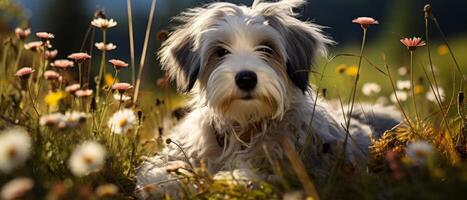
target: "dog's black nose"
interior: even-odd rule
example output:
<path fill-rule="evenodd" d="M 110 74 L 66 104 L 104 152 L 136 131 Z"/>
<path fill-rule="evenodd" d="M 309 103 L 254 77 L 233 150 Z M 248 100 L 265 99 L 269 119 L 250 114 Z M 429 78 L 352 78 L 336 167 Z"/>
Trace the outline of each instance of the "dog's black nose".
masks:
<path fill-rule="evenodd" d="M 257 83 L 257 74 L 251 71 L 241 71 L 235 76 L 235 80 L 237 85 L 241 90 L 246 91 L 250 91 L 254 89 Z"/>

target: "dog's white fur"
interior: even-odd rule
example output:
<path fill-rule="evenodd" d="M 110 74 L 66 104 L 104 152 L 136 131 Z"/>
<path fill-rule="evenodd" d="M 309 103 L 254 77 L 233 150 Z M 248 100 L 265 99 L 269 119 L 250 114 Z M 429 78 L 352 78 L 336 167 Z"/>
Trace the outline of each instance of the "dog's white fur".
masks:
<path fill-rule="evenodd" d="M 159 56 L 163 67 L 177 83 L 178 87 L 192 96 L 191 111 L 172 131 L 168 137 L 181 147 L 181 149 L 172 142 L 158 155 L 147 160 L 138 170 L 137 181 L 137 190 L 141 198 L 148 198 L 150 194 L 144 188 L 149 185 L 157 185 L 156 194 L 171 193 L 176 195 L 178 186 L 176 175 L 167 172 L 166 166 L 182 161 L 198 167 L 201 160 L 205 162 L 209 171 L 221 178 L 227 173 L 237 179 L 256 180 L 267 179 L 272 170 L 264 155 L 266 150 L 272 160 L 285 160 L 285 154 L 280 141 L 288 140 L 303 152 L 302 157 L 311 174 L 317 176 L 325 176 L 338 155 L 338 149 L 342 148 L 346 133 L 344 116 L 340 108 L 327 105 L 320 99 L 314 107 L 315 97 L 308 86 L 308 75 L 316 53 L 326 54 L 326 45 L 334 43 L 322 33 L 321 27 L 315 24 L 298 20 L 292 9 L 296 8 L 304 4 L 304 0 L 285 0 L 274 2 L 266 2 L 256 0 L 252 7 L 240 6 L 229 3 L 214 3 L 182 13 L 178 18 L 183 24 L 174 31 L 162 47 Z M 364 163 L 371 137 L 396 124 L 400 117 L 392 108 L 378 106 L 373 108 L 357 105 L 351 121 L 349 141 L 346 146 L 346 159 L 354 166 Z M 242 70 L 250 70 L 257 74 L 257 85 L 252 92 L 241 91 L 235 84 L 235 75 Z M 305 146 L 306 138 L 310 138 L 310 146 Z M 324 144 L 331 149 L 323 151 Z M 184 157 L 185 152 L 189 160 Z"/>

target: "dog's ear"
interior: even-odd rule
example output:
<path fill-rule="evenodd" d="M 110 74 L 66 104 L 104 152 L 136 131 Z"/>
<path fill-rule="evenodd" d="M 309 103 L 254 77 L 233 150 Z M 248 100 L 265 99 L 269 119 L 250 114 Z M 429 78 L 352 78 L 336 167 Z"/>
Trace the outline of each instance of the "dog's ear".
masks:
<path fill-rule="evenodd" d="M 188 25 L 184 25 L 179 27 L 175 31 L 170 34 L 168 39 L 164 43 L 159 53 L 159 58 L 161 62 L 162 68 L 167 71 L 171 79 L 176 81 L 178 90 L 185 93 L 190 91 L 193 87 L 196 82 L 200 66 L 200 60 L 198 51 L 195 47 L 194 42 L 195 42 L 193 37 L 190 33 Z"/>
<path fill-rule="evenodd" d="M 309 86 L 309 73 L 313 65 L 317 53 L 321 53 L 323 55 L 327 55 L 327 45 L 335 43 L 329 38 L 322 32 L 323 27 L 310 22 L 305 22 L 301 21 L 296 18 L 297 14 L 292 10 L 301 6 L 306 2 L 303 0 L 285 0 L 269 3 L 263 2 L 259 0 L 254 3 L 253 9 L 257 10 L 264 16 L 268 23 L 279 32 L 284 40 L 287 59 L 287 72 L 292 82 L 304 92 L 308 90 Z"/>

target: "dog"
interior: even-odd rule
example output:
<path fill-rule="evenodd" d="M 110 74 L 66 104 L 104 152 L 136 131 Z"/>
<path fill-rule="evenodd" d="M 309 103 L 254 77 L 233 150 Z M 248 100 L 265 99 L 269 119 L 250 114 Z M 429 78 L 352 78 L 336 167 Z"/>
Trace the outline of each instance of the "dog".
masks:
<path fill-rule="evenodd" d="M 272 169 L 265 155 L 266 150 L 270 159 L 282 161 L 287 159 L 282 143 L 289 142 L 298 151 L 309 173 L 315 177 L 325 177 L 340 154 L 345 154 L 345 160 L 352 167 L 364 166 L 372 138 L 377 137 L 385 130 L 390 129 L 400 121 L 400 116 L 394 108 L 377 105 L 358 104 L 352 114 L 348 133 L 345 129 L 346 115 L 342 114 L 341 107 L 330 105 L 315 95 L 309 81 L 309 74 L 318 55 L 326 55 L 328 46 L 335 43 L 323 31 L 323 27 L 314 23 L 299 20 L 294 10 L 304 4 L 305 0 L 283 0 L 272 2 L 261 0 L 255 0 L 251 7 L 222 2 L 215 2 L 202 7 L 191 9 L 175 18 L 181 23 L 162 46 L 158 55 L 163 68 L 177 84 L 178 90 L 190 96 L 190 111 L 172 131 L 167 137 L 172 141 L 157 155 L 146 160 L 137 171 L 137 192 L 141 199 L 153 197 L 167 193 L 177 196 L 179 189 L 178 176 L 167 171 L 174 166 L 199 166 L 202 161 L 214 178 L 230 176 L 236 180 L 273 180 Z M 150 186 L 158 186 L 152 193 L 144 189 Z"/>

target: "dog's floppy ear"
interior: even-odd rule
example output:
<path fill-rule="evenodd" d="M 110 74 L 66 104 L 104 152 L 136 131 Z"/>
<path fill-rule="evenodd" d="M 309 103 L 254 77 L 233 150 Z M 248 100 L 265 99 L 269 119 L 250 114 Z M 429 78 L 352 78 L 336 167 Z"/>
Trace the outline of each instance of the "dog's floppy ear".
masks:
<path fill-rule="evenodd" d="M 327 45 L 335 43 L 331 39 L 324 35 L 322 31 L 323 27 L 309 22 L 304 22 L 295 18 L 297 14 L 292 10 L 301 6 L 306 2 L 303 0 L 282 0 L 282 1 L 266 3 L 261 0 L 256 0 L 254 4 L 253 8 L 261 13 L 272 27 L 276 29 L 283 37 L 287 59 L 287 72 L 292 82 L 304 92 L 308 90 L 309 86 L 309 73 L 312 67 L 316 54 L 320 53 L 326 56 L 327 52 Z"/>
<path fill-rule="evenodd" d="M 167 71 L 169 75 L 172 80 L 176 80 L 177 88 L 182 92 L 188 93 L 193 87 L 196 82 L 200 66 L 200 61 L 199 54 L 195 48 L 194 42 L 195 42 L 193 37 L 190 33 L 188 25 L 182 25 L 176 30 L 170 34 L 169 38 L 165 41 L 159 53 L 159 58 L 161 62 L 162 68 Z"/>

